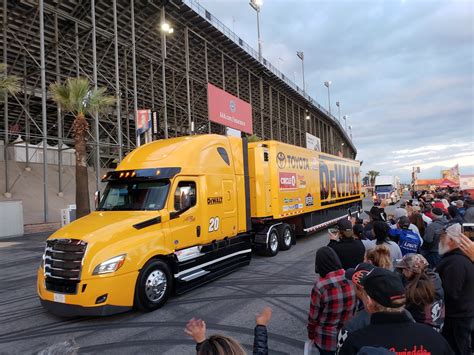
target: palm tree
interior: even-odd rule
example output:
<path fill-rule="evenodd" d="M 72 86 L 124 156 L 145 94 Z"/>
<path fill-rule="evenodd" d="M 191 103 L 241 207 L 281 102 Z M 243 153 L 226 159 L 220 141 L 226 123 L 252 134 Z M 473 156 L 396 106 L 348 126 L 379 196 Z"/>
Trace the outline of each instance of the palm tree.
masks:
<path fill-rule="evenodd" d="M 90 213 L 90 208 L 88 182 L 86 142 L 89 130 L 89 125 L 86 119 L 86 115 L 91 115 L 103 111 L 115 103 L 115 97 L 105 95 L 106 88 L 101 88 L 95 89 L 91 88 L 88 78 L 78 77 L 80 78 L 69 78 L 63 83 L 53 83 L 50 87 L 54 101 L 66 111 L 72 113 L 75 117 L 72 128 L 75 142 L 76 160 L 76 215 L 78 219 Z"/>
<path fill-rule="evenodd" d="M 5 74 L 6 64 L 2 63 L 0 63 L 0 96 L 3 96 L 5 93 L 10 94 L 14 94 L 20 91 L 20 81 L 19 77 L 12 75 L 7 75 Z"/>
<path fill-rule="evenodd" d="M 249 143 L 252 142 L 257 142 L 263 140 L 255 134 L 253 134 L 247 137 Z"/>
<path fill-rule="evenodd" d="M 373 186 L 375 183 L 375 181 L 376 177 L 380 175 L 380 173 L 376 171 L 372 170 L 371 170 L 367 172 L 366 176 L 368 176 L 370 180 L 370 184 Z"/>

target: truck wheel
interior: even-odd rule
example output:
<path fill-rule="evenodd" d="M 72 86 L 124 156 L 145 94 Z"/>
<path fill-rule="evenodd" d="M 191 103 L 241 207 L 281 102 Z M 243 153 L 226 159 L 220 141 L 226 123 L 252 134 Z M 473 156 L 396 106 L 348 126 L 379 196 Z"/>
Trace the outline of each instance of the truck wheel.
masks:
<path fill-rule="evenodd" d="M 281 232 L 281 237 L 279 242 L 280 250 L 288 250 L 291 248 L 293 241 L 293 234 L 292 230 L 290 226 L 286 224 L 282 229 Z"/>
<path fill-rule="evenodd" d="M 264 250 L 265 255 L 273 257 L 274 256 L 278 253 L 280 245 L 279 241 L 280 239 L 278 231 L 276 228 L 272 228 L 269 234 L 268 241 L 265 251 Z"/>
<path fill-rule="evenodd" d="M 146 311 L 153 311 L 164 305 L 168 299 L 171 293 L 173 280 L 168 266 L 164 261 L 154 259 L 148 262 L 141 270 L 138 277 L 136 287 L 134 304 L 139 310 Z"/>

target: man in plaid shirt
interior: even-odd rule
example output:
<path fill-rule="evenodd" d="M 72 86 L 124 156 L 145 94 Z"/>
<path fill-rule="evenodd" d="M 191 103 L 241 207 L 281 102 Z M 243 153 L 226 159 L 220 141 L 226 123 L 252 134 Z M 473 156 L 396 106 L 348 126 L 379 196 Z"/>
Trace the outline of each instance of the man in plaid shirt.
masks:
<path fill-rule="evenodd" d="M 354 313 L 356 305 L 356 298 L 354 286 L 350 281 L 346 280 L 345 273 L 340 260 L 334 250 L 328 247 L 322 247 L 316 254 L 316 272 L 321 276 L 312 289 L 310 309 L 308 320 L 308 337 L 318 348 L 321 354 L 335 354 L 337 343 L 337 334 L 344 324 L 351 318 Z"/>

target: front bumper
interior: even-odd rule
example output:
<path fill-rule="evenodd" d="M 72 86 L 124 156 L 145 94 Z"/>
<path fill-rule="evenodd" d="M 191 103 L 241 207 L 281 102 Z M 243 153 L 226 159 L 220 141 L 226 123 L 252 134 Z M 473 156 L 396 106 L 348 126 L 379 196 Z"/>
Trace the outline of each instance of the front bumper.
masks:
<path fill-rule="evenodd" d="M 42 305 L 45 309 L 54 314 L 60 316 L 64 317 L 87 316 L 104 316 L 116 314 L 125 312 L 129 311 L 133 307 L 119 306 L 110 305 L 91 307 L 85 307 L 77 305 L 70 304 L 66 304 L 44 300 L 40 299 Z"/>
<path fill-rule="evenodd" d="M 43 306 L 50 312 L 60 316 L 84 316 L 107 315 L 124 312 L 129 310 L 133 307 L 136 279 L 137 281 L 138 271 L 116 276 L 100 276 L 85 280 L 81 280 L 78 285 L 76 294 L 61 294 L 46 289 L 43 269 L 39 267 L 37 278 L 37 289 L 40 300 Z M 97 304 L 97 299 L 106 296 L 104 301 Z"/>

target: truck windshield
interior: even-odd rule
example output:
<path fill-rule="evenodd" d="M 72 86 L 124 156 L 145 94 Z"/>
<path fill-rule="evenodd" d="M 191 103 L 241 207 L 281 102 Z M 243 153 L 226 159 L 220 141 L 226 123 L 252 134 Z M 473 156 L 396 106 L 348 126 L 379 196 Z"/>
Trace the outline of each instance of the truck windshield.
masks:
<path fill-rule="evenodd" d="M 104 211 L 131 210 L 161 210 L 165 203 L 168 193 L 170 184 L 169 180 L 159 180 L 157 181 L 150 181 L 140 182 L 136 181 L 118 182 L 110 182 L 105 189 L 103 198 L 101 200 L 98 210 Z"/>
<path fill-rule="evenodd" d="M 375 186 L 375 191 L 378 192 L 391 192 L 393 188 L 393 186 L 391 185 L 379 185 Z"/>

